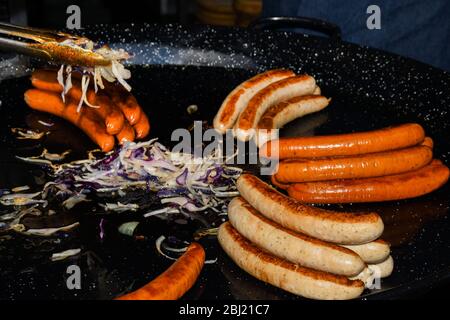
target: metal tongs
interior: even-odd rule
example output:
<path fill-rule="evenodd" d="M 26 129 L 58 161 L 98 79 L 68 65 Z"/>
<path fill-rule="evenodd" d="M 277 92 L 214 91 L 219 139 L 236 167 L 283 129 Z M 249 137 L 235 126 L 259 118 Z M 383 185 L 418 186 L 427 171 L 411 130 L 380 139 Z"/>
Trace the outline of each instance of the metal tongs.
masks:
<path fill-rule="evenodd" d="M 5 36 L 0 36 L 0 50 L 12 51 L 18 53 L 63 64 L 86 67 L 107 66 L 111 64 L 110 60 L 95 52 L 81 47 L 90 41 L 88 38 L 61 32 L 37 28 L 25 27 L 4 23 L 0 23 L 0 35 L 7 35 Z M 14 39 L 18 38 L 31 40 L 32 42 Z"/>

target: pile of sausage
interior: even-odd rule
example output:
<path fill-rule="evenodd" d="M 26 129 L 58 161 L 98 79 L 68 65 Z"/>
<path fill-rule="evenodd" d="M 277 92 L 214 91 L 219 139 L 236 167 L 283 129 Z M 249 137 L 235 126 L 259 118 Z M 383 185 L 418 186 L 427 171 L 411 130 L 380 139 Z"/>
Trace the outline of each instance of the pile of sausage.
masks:
<path fill-rule="evenodd" d="M 359 296 L 374 277 L 382 278 L 390 275 L 393 269 L 393 260 L 390 254 L 390 245 L 379 238 L 384 231 L 384 223 L 377 213 L 358 213 L 336 212 L 307 206 L 280 193 L 256 177 L 248 174 L 244 174 L 237 180 L 237 187 L 241 196 L 233 199 L 228 206 L 229 221 L 219 226 L 218 239 L 222 247 L 235 263 L 248 273 L 261 280 L 295 294 L 314 299 L 351 299 Z"/>
<path fill-rule="evenodd" d="M 146 137 L 149 133 L 150 127 L 148 118 L 134 97 L 119 85 L 105 83 L 105 88 L 96 93 L 92 87 L 88 89 L 86 95 L 87 100 L 93 107 L 84 106 L 78 111 L 78 102 L 83 98 L 82 85 L 79 77 L 73 72 L 72 86 L 63 99 L 61 94 L 64 89 L 57 80 L 57 72 L 53 70 L 37 70 L 32 73 L 31 81 L 34 88 L 25 92 L 25 101 L 29 107 L 35 110 L 52 114 L 68 121 L 80 128 L 85 134 L 105 152 L 112 150 L 116 140 L 121 144 L 127 141 L 132 141 Z"/>
<path fill-rule="evenodd" d="M 287 191 L 290 196 L 302 202 L 309 203 L 336 203 L 373 202 L 406 199 L 420 196 L 432 192 L 446 183 L 449 177 L 449 170 L 441 161 L 433 159 L 433 142 L 429 137 L 425 137 L 424 129 L 420 125 L 411 123 L 368 132 L 324 136 L 285 138 L 270 141 L 260 148 L 261 157 L 276 158 L 281 160 L 275 173 L 272 177 L 273 184 Z"/>
<path fill-rule="evenodd" d="M 224 135 L 228 129 L 233 129 L 234 136 L 241 141 L 247 141 L 253 138 L 258 146 L 267 141 L 278 137 L 278 128 L 295 119 L 311 113 L 320 111 L 328 105 L 330 100 L 320 95 L 321 91 L 313 77 L 308 75 L 297 75 L 291 70 L 276 69 L 259 74 L 237 86 L 224 100 L 213 122 L 214 128 Z"/>

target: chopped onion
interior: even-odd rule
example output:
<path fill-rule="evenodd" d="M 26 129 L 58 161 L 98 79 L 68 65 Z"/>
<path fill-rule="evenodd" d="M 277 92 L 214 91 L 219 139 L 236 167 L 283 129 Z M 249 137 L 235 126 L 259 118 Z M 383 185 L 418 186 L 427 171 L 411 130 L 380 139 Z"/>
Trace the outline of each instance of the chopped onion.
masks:
<path fill-rule="evenodd" d="M 187 178 L 188 174 L 188 170 L 186 167 L 185 169 L 181 175 L 180 175 L 176 178 L 176 182 L 180 185 L 185 185 L 186 183 Z"/>
<path fill-rule="evenodd" d="M 218 260 L 218 258 L 214 258 L 216 259 L 209 260 L 205 260 L 204 264 L 215 264 Z"/>
<path fill-rule="evenodd" d="M 38 124 L 39 123 L 43 125 L 48 127 L 52 127 L 54 124 L 55 123 L 51 123 L 40 120 L 38 120 Z"/>
<path fill-rule="evenodd" d="M 79 222 L 76 222 L 72 224 L 67 226 L 57 228 L 53 228 L 33 229 L 29 229 L 25 231 L 21 232 L 28 235 L 41 236 L 50 236 L 58 232 L 64 231 L 68 231 L 78 226 L 79 226 Z M 14 230 L 20 232 L 22 231 Z"/>
<path fill-rule="evenodd" d="M 49 153 L 47 149 L 44 149 L 42 155 L 41 153 L 41 157 L 51 161 L 62 161 L 69 153 L 70 155 L 71 150 L 67 150 L 60 154 L 54 153 Z"/>
<path fill-rule="evenodd" d="M 143 217 L 147 218 L 148 217 L 158 215 L 165 213 L 179 213 L 179 210 L 172 208 L 167 207 L 160 209 L 151 211 L 143 215 Z"/>
<path fill-rule="evenodd" d="M 140 207 L 136 204 L 131 203 L 127 204 L 123 204 L 120 202 L 116 202 L 118 203 L 113 203 L 99 204 L 107 211 L 123 212 L 130 211 L 136 211 Z"/>
<path fill-rule="evenodd" d="M 165 236 L 161 236 L 155 241 L 157 251 L 163 256 L 171 260 L 177 260 L 177 258 L 171 257 L 164 253 L 161 249 L 161 245 L 165 239 Z"/>
<path fill-rule="evenodd" d="M 119 233 L 129 236 L 132 236 L 135 230 L 139 223 L 138 221 L 130 221 L 132 222 L 127 222 L 120 225 L 118 229 Z"/>
<path fill-rule="evenodd" d="M 63 89 L 62 93 L 61 91 L 61 96 L 64 103 L 65 103 L 65 87 L 64 74 L 63 76 L 64 70 L 64 65 L 61 65 L 61 66 L 57 73 L 57 80 L 59 84 L 60 84 Z"/>
<path fill-rule="evenodd" d="M 27 162 L 40 164 L 49 165 L 51 166 L 52 164 L 52 162 L 48 160 L 38 158 L 34 157 L 24 157 L 16 156 L 17 159 Z"/>
<path fill-rule="evenodd" d="M 188 246 L 181 248 L 174 248 L 167 245 L 163 245 L 163 246 L 165 250 L 177 253 L 181 253 L 186 252 L 186 251 L 188 247 Z"/>
<path fill-rule="evenodd" d="M 4 196 L 0 197 L 0 202 L 2 205 L 9 206 L 13 205 L 18 206 L 23 206 L 32 204 L 41 203 L 45 204 L 48 202 L 45 200 L 39 200 L 33 199 L 42 194 L 39 192 L 36 193 L 30 194 L 25 194 L 21 193 L 2 195 Z"/>
<path fill-rule="evenodd" d="M 12 133 L 17 134 L 17 139 L 23 139 L 38 140 L 45 136 L 49 132 L 42 132 L 34 131 L 30 129 L 16 128 L 12 128 L 11 131 Z"/>
<path fill-rule="evenodd" d="M 71 249 L 67 250 L 57 253 L 53 253 L 51 257 L 51 261 L 58 261 L 63 260 L 69 257 L 77 255 L 81 252 L 81 249 L 79 248 L 77 249 Z"/>
<path fill-rule="evenodd" d="M 27 185 L 23 185 L 25 186 L 23 186 L 16 187 L 10 190 L 15 193 L 16 193 L 29 190 L 31 188 Z"/>

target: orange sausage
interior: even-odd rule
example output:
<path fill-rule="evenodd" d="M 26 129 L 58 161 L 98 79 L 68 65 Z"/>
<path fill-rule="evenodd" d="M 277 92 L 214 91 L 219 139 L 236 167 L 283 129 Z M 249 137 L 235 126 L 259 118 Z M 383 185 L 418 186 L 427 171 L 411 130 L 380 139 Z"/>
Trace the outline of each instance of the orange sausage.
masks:
<path fill-rule="evenodd" d="M 330 99 L 319 95 L 307 95 L 303 96 L 297 96 L 288 100 L 279 103 L 270 107 L 262 116 L 258 123 L 256 135 L 257 145 L 260 146 L 268 141 L 279 137 L 279 133 L 277 129 L 281 128 L 286 124 L 296 119 L 312 113 L 318 112 L 328 106 Z"/>
<path fill-rule="evenodd" d="M 424 146 L 417 146 L 408 148 L 390 151 L 347 157 L 312 159 L 289 159 L 283 161 L 279 164 L 275 179 L 281 183 L 300 182 L 321 181 L 339 179 L 348 179 L 373 177 L 391 175 L 416 170 L 426 165 L 431 162 L 433 154 L 431 148 Z"/>
<path fill-rule="evenodd" d="M 423 129 L 419 124 L 411 123 L 367 132 L 323 136 L 284 138 L 270 141 L 261 147 L 259 155 L 263 157 L 284 159 L 289 158 L 310 158 L 334 156 L 346 156 L 378 152 L 404 148 L 421 143 L 425 137 L 425 133 Z"/>
<path fill-rule="evenodd" d="M 62 118 L 70 122 L 75 125 L 88 135 L 91 139 L 94 142 L 105 152 L 112 150 L 114 146 L 114 137 L 108 134 L 105 129 L 104 125 L 96 120 L 96 114 L 89 108 L 85 108 L 78 112 L 77 111 L 77 103 L 70 101 L 65 105 L 59 94 L 47 92 L 35 89 L 30 89 L 25 92 L 25 101 L 29 106 L 31 108 L 38 111 L 49 113 Z"/>
<path fill-rule="evenodd" d="M 136 139 L 140 139 L 144 138 L 149 134 L 150 128 L 150 124 L 148 118 L 144 112 L 142 112 L 140 119 L 134 126 L 135 133 Z"/>
<path fill-rule="evenodd" d="M 112 84 L 106 85 L 106 89 L 114 104 L 121 110 L 125 117 L 131 125 L 135 125 L 140 119 L 143 112 L 137 101 L 134 96 L 126 91 L 122 88 L 116 85 Z"/>
<path fill-rule="evenodd" d="M 446 183 L 449 177 L 449 169 L 438 160 L 433 160 L 430 164 L 418 170 L 396 175 L 362 179 L 355 179 L 332 181 L 300 183 L 291 185 L 288 189 L 288 194 L 292 197 L 306 203 L 341 203 L 364 202 L 376 202 L 405 199 L 417 197 L 431 192 L 437 189 Z"/>
<path fill-rule="evenodd" d="M 272 175 L 271 178 L 271 183 L 278 188 L 283 190 L 287 190 L 287 189 L 290 185 L 291 184 L 280 183 L 282 182 L 278 181 L 276 175 Z"/>
<path fill-rule="evenodd" d="M 433 148 L 434 144 L 433 140 L 431 140 L 433 139 L 429 137 L 425 137 L 421 145 L 426 146 L 430 148 Z"/>
<path fill-rule="evenodd" d="M 108 133 L 113 135 L 118 133 L 121 131 L 124 124 L 124 117 L 120 109 L 114 106 L 104 94 L 96 94 L 93 89 L 88 89 L 87 94 L 87 99 L 92 105 L 96 105 L 100 106 L 94 110 L 104 121 Z M 32 84 L 35 88 L 56 93 L 61 93 L 63 89 L 57 80 L 57 76 L 55 72 L 51 70 L 37 70 L 33 72 L 31 79 Z M 72 79 L 72 86 L 66 95 L 78 102 L 82 98 L 82 93 L 80 81 L 76 79 Z"/>
<path fill-rule="evenodd" d="M 205 259 L 205 252 L 201 245 L 197 243 L 192 243 L 184 254 L 164 272 L 145 286 L 135 291 L 115 299 L 120 300 L 176 300 L 183 296 L 195 283 L 203 267 Z"/>
<path fill-rule="evenodd" d="M 119 108 L 113 105 L 110 100 L 107 96 L 102 94 L 98 94 L 95 100 L 96 104 L 100 107 L 93 110 L 98 114 L 100 118 L 104 120 L 105 126 L 108 133 L 112 135 L 117 134 L 122 130 L 125 124 L 125 120 L 124 116 Z"/>
<path fill-rule="evenodd" d="M 31 82 L 34 87 L 42 90 L 62 93 L 63 87 L 58 83 L 57 79 L 57 75 L 56 71 L 52 70 L 42 69 L 38 69 L 32 72 L 31 78 Z"/>
<path fill-rule="evenodd" d="M 132 126 L 130 125 L 126 122 L 123 127 L 121 131 L 116 135 L 117 141 L 118 139 L 119 144 L 123 144 L 126 142 L 130 142 L 134 141 L 135 137 L 135 132 Z"/>

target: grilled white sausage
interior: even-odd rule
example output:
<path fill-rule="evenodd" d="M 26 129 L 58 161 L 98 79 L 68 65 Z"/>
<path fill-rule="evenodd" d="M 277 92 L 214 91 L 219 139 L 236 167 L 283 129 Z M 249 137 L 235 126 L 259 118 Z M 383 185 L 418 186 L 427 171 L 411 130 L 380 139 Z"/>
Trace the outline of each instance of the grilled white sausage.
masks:
<path fill-rule="evenodd" d="M 224 250 L 235 263 L 241 268 L 258 279 L 297 295 L 314 299 L 340 300 L 356 298 L 364 291 L 364 283 L 359 280 L 350 280 L 346 277 L 332 274 L 303 267 L 281 259 L 271 255 L 263 251 L 248 241 L 233 228 L 228 221 L 220 226 L 218 234 L 218 240 Z"/>
<path fill-rule="evenodd" d="M 272 83 L 288 77 L 296 76 L 294 72 L 289 70 L 278 69 L 276 70 L 271 70 L 257 75 L 239 85 L 226 97 L 214 119 L 213 125 L 216 130 L 222 134 L 226 133 L 226 130 L 232 128 L 236 121 L 240 113 L 246 106 L 252 97 L 260 90 Z"/>
<path fill-rule="evenodd" d="M 394 266 L 394 261 L 391 255 L 386 260 L 380 263 L 376 264 L 369 264 L 361 273 L 354 277 L 349 278 L 352 280 L 360 280 L 364 282 L 366 288 L 370 288 L 373 286 L 374 282 L 382 278 L 388 277 L 392 274 Z"/>
<path fill-rule="evenodd" d="M 280 80 L 269 85 L 262 89 L 253 96 L 241 113 L 234 127 L 234 133 L 237 138 L 242 141 L 248 141 L 254 134 L 261 117 L 267 109 L 271 106 L 294 97 L 304 95 L 309 95 L 313 93 L 316 87 L 316 84 L 314 78 L 308 75 L 301 75 Z"/>
<path fill-rule="evenodd" d="M 272 254 L 288 261 L 299 264 L 303 266 L 318 270 L 346 276 L 354 276 L 360 273 L 366 266 L 362 259 L 353 251 L 298 233 L 288 230 L 262 216 L 241 197 L 236 197 L 229 203 L 228 210 L 229 221 L 238 232 L 253 243 Z"/>
<path fill-rule="evenodd" d="M 249 202 L 254 208 L 269 219 L 278 223 L 284 227 L 329 242 L 343 244 L 360 244 L 372 241 L 376 239 L 382 234 L 384 227 L 381 217 L 375 213 L 358 213 L 336 212 L 308 206 L 304 205 L 299 202 L 280 193 L 253 175 L 247 174 L 242 174 L 237 181 L 237 188 L 243 198 Z"/>
<path fill-rule="evenodd" d="M 365 244 L 355 245 L 343 245 L 343 247 L 347 248 L 353 251 L 359 255 L 366 263 L 372 264 L 376 264 L 386 260 L 390 253 L 390 247 L 389 243 L 380 239 Z"/>

